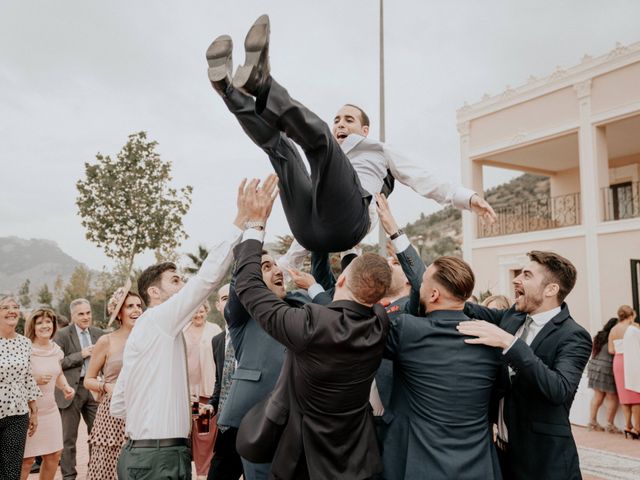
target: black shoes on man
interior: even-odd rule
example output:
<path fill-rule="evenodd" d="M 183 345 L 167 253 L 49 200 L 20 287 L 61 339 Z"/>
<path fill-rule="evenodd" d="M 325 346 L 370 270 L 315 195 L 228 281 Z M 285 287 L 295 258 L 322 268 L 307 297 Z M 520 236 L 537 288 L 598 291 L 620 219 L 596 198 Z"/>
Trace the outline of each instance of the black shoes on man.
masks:
<path fill-rule="evenodd" d="M 269 55 L 269 45 L 270 25 L 268 15 L 262 15 L 254 22 L 245 39 L 245 63 L 238 68 L 232 82 L 233 87 L 251 96 L 258 97 L 268 90 L 270 76 Z M 222 35 L 214 40 L 206 52 L 206 56 L 209 66 L 208 75 L 214 89 L 223 96 L 231 83 L 232 63 L 232 50 L 233 46 L 231 38 L 227 35 Z"/>

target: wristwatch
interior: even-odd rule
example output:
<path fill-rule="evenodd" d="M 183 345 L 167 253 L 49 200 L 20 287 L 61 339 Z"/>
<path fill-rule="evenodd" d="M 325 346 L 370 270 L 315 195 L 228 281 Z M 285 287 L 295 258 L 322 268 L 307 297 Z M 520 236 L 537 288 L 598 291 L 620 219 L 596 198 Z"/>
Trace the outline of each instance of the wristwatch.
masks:
<path fill-rule="evenodd" d="M 245 230 L 248 229 L 252 228 L 258 230 L 264 230 L 265 228 L 265 223 L 262 221 L 248 221 L 244 223 Z"/>
<path fill-rule="evenodd" d="M 391 235 L 389 236 L 390 240 L 394 240 L 400 236 L 404 234 L 404 232 L 402 229 L 398 229 L 398 231 Z"/>

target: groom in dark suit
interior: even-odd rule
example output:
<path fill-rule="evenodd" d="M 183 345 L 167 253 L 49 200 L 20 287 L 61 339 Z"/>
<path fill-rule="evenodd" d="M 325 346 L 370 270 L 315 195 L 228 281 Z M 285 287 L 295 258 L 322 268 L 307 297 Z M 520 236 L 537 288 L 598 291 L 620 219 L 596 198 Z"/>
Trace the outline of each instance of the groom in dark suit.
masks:
<path fill-rule="evenodd" d="M 260 204 L 266 204 L 269 195 L 267 191 L 255 209 L 255 215 L 236 250 L 236 290 L 241 303 L 267 333 L 284 345 L 290 351 L 289 394 L 289 415 L 272 463 L 271 478 L 286 479 L 367 479 L 379 472 L 381 468 L 369 398 L 370 386 L 381 361 L 388 324 L 388 318 L 382 307 L 377 304 L 389 287 L 391 272 L 386 260 L 376 254 L 366 254 L 355 259 L 337 280 L 333 302 L 326 306 L 309 304 L 299 308 L 291 307 L 272 292 L 264 283 L 261 272 L 262 230 L 271 208 L 260 208 Z"/>
<path fill-rule="evenodd" d="M 420 291 L 420 300 L 426 312 L 424 317 L 404 314 L 392 321 L 384 356 L 394 361 L 394 381 L 390 408 L 394 416 L 386 433 L 383 452 L 384 478 L 388 480 L 403 479 L 500 479 L 500 468 L 491 437 L 489 410 L 492 390 L 501 365 L 500 350 L 493 348 L 481 347 L 470 348 L 456 329 L 459 322 L 469 319 L 463 312 L 464 302 L 472 293 L 474 286 L 474 276 L 469 265 L 456 257 L 440 257 L 431 264 L 424 274 Z"/>
<path fill-rule="evenodd" d="M 514 280 L 516 299 L 514 306 L 506 310 L 495 310 L 469 303 L 464 308 L 468 316 L 485 320 L 460 323 L 459 332 L 479 338 L 466 340 L 472 344 L 484 344 L 501 348 L 505 365 L 500 379 L 507 389 L 499 405 L 497 444 L 504 478 L 523 480 L 581 480 L 578 455 L 569 420 L 569 412 L 583 372 L 591 353 L 592 343 L 589 333 L 574 321 L 564 300 L 574 287 L 576 279 L 576 269 L 569 260 L 553 252 L 533 251 L 528 253 L 530 261 Z"/>

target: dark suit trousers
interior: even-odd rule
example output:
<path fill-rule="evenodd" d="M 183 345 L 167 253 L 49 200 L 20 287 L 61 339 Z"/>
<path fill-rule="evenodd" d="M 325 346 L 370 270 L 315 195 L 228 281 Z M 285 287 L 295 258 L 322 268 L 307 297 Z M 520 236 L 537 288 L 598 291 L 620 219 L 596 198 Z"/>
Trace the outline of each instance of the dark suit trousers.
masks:
<path fill-rule="evenodd" d="M 236 438 L 238 429 L 231 427 L 223 432 L 218 431 L 214 448 L 214 454 L 208 474 L 207 480 L 238 480 L 243 473 L 242 463 L 239 455 L 236 450 Z"/>
<path fill-rule="evenodd" d="M 76 447 L 79 423 L 82 416 L 86 424 L 88 432 L 90 432 L 97 412 L 98 404 L 93 398 L 88 390 L 86 390 L 80 381 L 76 394 L 68 407 L 60 410 L 63 430 L 63 441 L 64 447 L 60 463 L 62 476 L 64 480 L 68 480 L 75 479 L 77 475 L 76 466 Z"/>
<path fill-rule="evenodd" d="M 349 160 L 333 137 L 329 128 L 319 117 L 289 96 L 288 92 L 273 80 L 265 99 L 260 99 L 258 110 L 253 99 L 230 87 L 223 98 L 228 108 L 236 117 L 243 129 L 254 142 L 267 153 L 279 180 L 280 196 L 289 225 L 294 236 L 302 246 L 311 251 L 326 252 L 344 251 L 354 246 L 367 234 L 369 227 L 368 205 L 371 200 L 370 194 L 362 190 L 357 174 Z M 308 160 L 311 171 L 310 176 L 295 146 L 291 140 L 300 145 Z"/>
<path fill-rule="evenodd" d="M 508 445 L 501 443 L 496 445 L 496 451 L 503 480 L 515 480 L 509 458 Z"/>

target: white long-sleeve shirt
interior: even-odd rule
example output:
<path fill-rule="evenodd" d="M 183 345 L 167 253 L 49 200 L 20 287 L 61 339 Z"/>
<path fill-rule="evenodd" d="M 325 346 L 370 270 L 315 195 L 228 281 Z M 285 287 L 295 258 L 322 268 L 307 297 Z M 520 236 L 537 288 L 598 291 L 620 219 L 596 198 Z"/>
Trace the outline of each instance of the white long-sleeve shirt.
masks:
<path fill-rule="evenodd" d="M 197 274 L 177 293 L 160 305 L 148 309 L 138 318 L 125 346 L 122 369 L 115 386 L 111 402 L 110 411 L 113 416 L 126 419 L 126 433 L 132 440 L 174 438 L 188 438 L 190 431 L 191 421 L 186 358 L 182 330 L 209 295 L 220 286 L 232 260 L 232 249 L 239 242 L 242 231 L 232 224 L 221 232 L 217 244 L 212 248 Z"/>
<path fill-rule="evenodd" d="M 470 209 L 470 198 L 476 193 L 474 191 L 459 185 L 454 185 L 443 181 L 436 175 L 387 144 L 355 134 L 349 134 L 340 146 L 353 166 L 358 176 L 363 189 L 372 195 L 381 191 L 388 169 L 397 181 L 408 186 L 421 196 L 432 199 L 443 205 L 452 205 L 460 209 Z M 377 221 L 377 214 L 374 201 L 372 200 L 369 213 L 372 227 Z"/>

